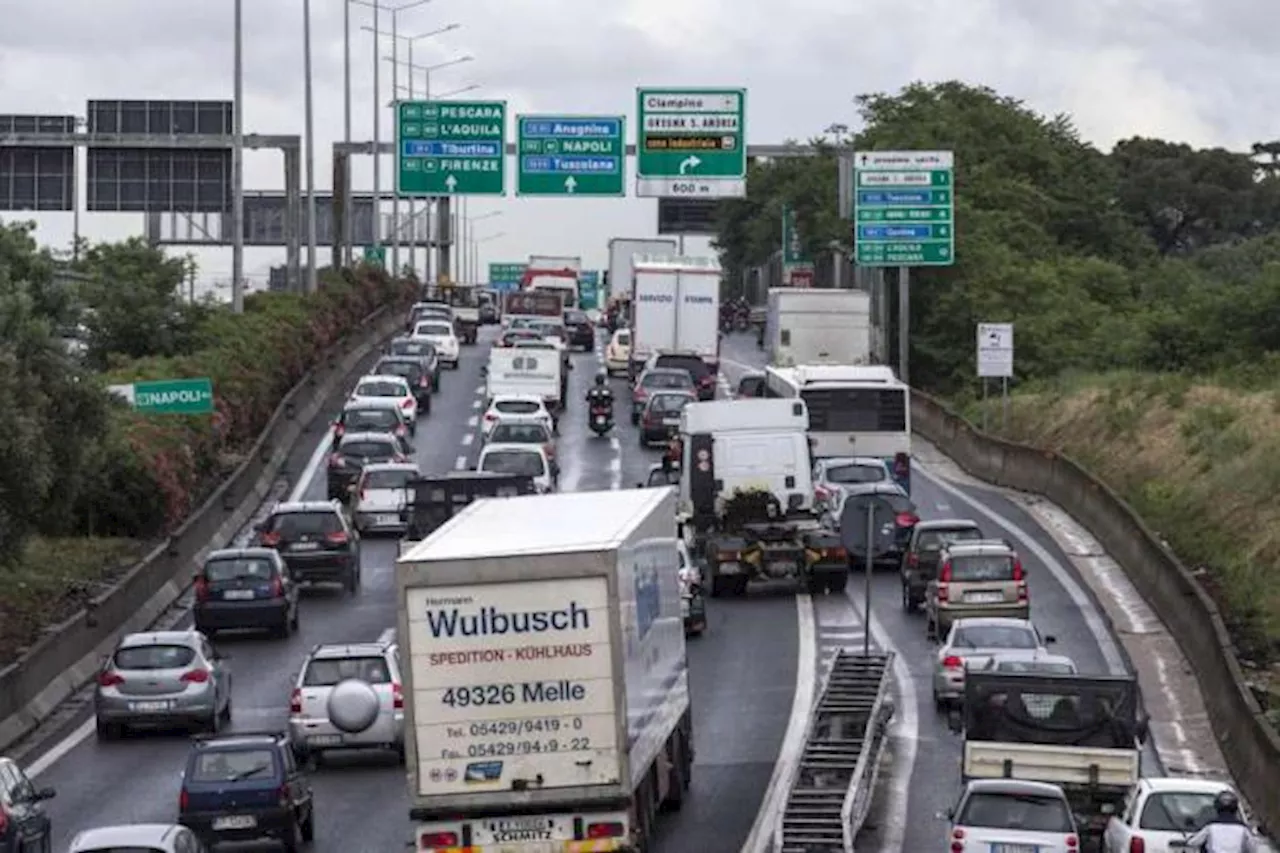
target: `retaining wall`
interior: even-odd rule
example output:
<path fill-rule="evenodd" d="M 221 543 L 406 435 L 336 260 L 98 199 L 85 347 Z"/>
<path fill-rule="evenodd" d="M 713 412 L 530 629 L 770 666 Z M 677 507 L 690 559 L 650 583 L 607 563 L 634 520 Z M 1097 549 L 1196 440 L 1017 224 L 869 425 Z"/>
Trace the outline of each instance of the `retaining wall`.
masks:
<path fill-rule="evenodd" d="M 213 493 L 183 524 L 111 587 L 94 597 L 86 607 L 51 629 L 20 659 L 0 670 L 0 753 L 31 731 L 61 703 L 93 677 L 121 634 L 144 629 L 179 598 L 191 581 L 192 571 L 210 551 L 223 547 L 248 523 L 279 477 L 293 478 L 302 472 L 288 469 L 289 454 L 301 439 L 318 437 L 329 425 L 320 415 L 325 400 L 350 380 L 373 351 L 402 328 L 403 318 L 399 310 L 383 308 L 366 317 L 360 329 L 333 346 L 324 358 L 287 393 L 238 468 Z"/>
<path fill-rule="evenodd" d="M 1280 739 L 1246 684 L 1218 608 L 1185 567 L 1117 494 L 1067 456 L 987 435 L 930 395 L 914 390 L 912 404 L 912 427 L 973 476 L 995 484 L 1045 496 L 1083 524 L 1114 558 L 1173 635 L 1195 671 L 1216 737 L 1232 774 L 1262 824 L 1273 833 L 1280 830 Z"/>

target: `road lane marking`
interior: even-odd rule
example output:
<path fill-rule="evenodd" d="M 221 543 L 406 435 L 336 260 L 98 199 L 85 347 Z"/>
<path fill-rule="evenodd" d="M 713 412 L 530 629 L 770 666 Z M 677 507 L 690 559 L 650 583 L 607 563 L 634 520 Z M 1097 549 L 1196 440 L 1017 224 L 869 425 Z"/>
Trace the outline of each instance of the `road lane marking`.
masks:
<path fill-rule="evenodd" d="M 467 456 L 463 455 L 459 455 L 455 461 L 455 469 L 460 471 L 462 470 L 466 470 L 467 466 Z"/>
<path fill-rule="evenodd" d="M 461 443 L 464 446 L 470 446 L 474 439 L 474 433 L 467 433 L 462 436 Z"/>
<path fill-rule="evenodd" d="M 324 433 L 298 479 L 295 483 L 287 499 L 292 503 L 302 500 L 308 487 L 316 476 L 318 470 L 323 461 L 328 454 L 328 450 L 332 447 L 333 437 L 332 429 L 328 429 Z"/>
<path fill-rule="evenodd" d="M 468 418 L 467 423 L 467 427 L 473 429 L 477 427 L 479 420 L 479 416 L 473 415 Z"/>
<path fill-rule="evenodd" d="M 623 475 L 620 440 L 615 436 L 610 438 L 610 449 L 612 454 L 609 465 L 610 479 L 610 490 L 620 490 Z"/>

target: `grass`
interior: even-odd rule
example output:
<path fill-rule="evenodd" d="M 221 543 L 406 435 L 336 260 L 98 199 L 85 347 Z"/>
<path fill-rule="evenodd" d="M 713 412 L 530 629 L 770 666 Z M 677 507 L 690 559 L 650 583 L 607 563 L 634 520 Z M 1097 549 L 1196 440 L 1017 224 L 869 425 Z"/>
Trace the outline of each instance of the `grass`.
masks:
<path fill-rule="evenodd" d="M 1013 395 L 1007 433 L 1011 439 L 1066 452 L 1118 491 L 1192 569 L 1222 608 L 1242 663 L 1263 679 L 1280 686 L 1280 482 L 1280 381 L 1223 375 L 1200 379 L 1183 376 L 1114 373 L 1094 376 L 1072 375 L 1050 382 L 1029 385 Z M 999 401 L 993 402 L 988 423 L 999 427 Z M 981 418 L 977 404 L 968 403 L 965 416 Z"/>
<path fill-rule="evenodd" d="M 48 626 L 57 624 L 76 612 L 88 598 L 99 593 L 136 563 L 146 553 L 146 544 L 136 540 L 84 537 L 57 539 L 34 537 L 27 544 L 23 558 L 14 566 L 0 567 L 0 668 L 11 663 L 36 642 Z"/>

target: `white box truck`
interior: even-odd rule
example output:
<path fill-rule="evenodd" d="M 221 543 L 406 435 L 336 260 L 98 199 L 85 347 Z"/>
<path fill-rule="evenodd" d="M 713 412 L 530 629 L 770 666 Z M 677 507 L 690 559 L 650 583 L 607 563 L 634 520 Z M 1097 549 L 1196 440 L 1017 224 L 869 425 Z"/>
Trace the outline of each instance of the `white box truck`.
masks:
<path fill-rule="evenodd" d="M 870 296 L 866 291 L 850 290 L 795 288 L 771 288 L 768 292 L 765 340 L 769 363 L 774 366 L 789 367 L 801 364 L 839 364 L 854 365 L 870 363 L 871 344 Z"/>
<path fill-rule="evenodd" d="M 609 260 L 608 264 L 609 298 L 625 300 L 630 298 L 633 272 L 633 255 L 675 255 L 677 251 L 677 240 L 663 238 L 637 238 L 615 237 L 608 242 Z"/>
<path fill-rule="evenodd" d="M 565 309 L 578 307 L 580 295 L 579 289 L 582 260 L 576 256 L 535 256 L 529 258 L 523 278 L 523 288 L 527 290 L 556 292 L 562 295 Z"/>
<path fill-rule="evenodd" d="M 468 506 L 397 560 L 398 636 L 405 665 L 405 722 L 410 813 L 418 852 L 465 849 L 518 853 L 650 850 L 659 807 L 679 807 L 689 785 L 693 754 L 688 674 L 680 598 L 674 489 L 666 488 L 481 499 Z"/>
<path fill-rule="evenodd" d="M 654 353 L 692 353 L 703 359 L 714 371 L 718 370 L 720 333 L 719 328 L 721 266 L 715 258 L 643 255 L 635 257 L 632 296 L 631 375 Z"/>
<path fill-rule="evenodd" d="M 558 412 L 563 405 L 562 390 L 564 383 L 561 359 L 558 352 L 536 348 L 494 347 L 490 351 L 486 372 L 486 396 L 489 401 L 500 395 L 526 395 L 540 397 L 550 412 Z"/>

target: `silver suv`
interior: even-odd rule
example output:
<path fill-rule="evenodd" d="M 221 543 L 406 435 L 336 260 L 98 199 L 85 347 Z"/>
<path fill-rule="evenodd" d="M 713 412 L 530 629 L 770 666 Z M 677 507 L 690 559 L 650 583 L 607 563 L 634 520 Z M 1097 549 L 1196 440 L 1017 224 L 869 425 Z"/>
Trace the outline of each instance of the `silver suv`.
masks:
<path fill-rule="evenodd" d="M 323 644 L 314 647 L 303 664 L 291 694 L 289 723 L 294 752 L 300 761 L 319 759 L 329 750 L 382 749 L 396 752 L 402 763 L 404 759 L 404 700 L 398 647 L 390 640 L 367 643 Z"/>

